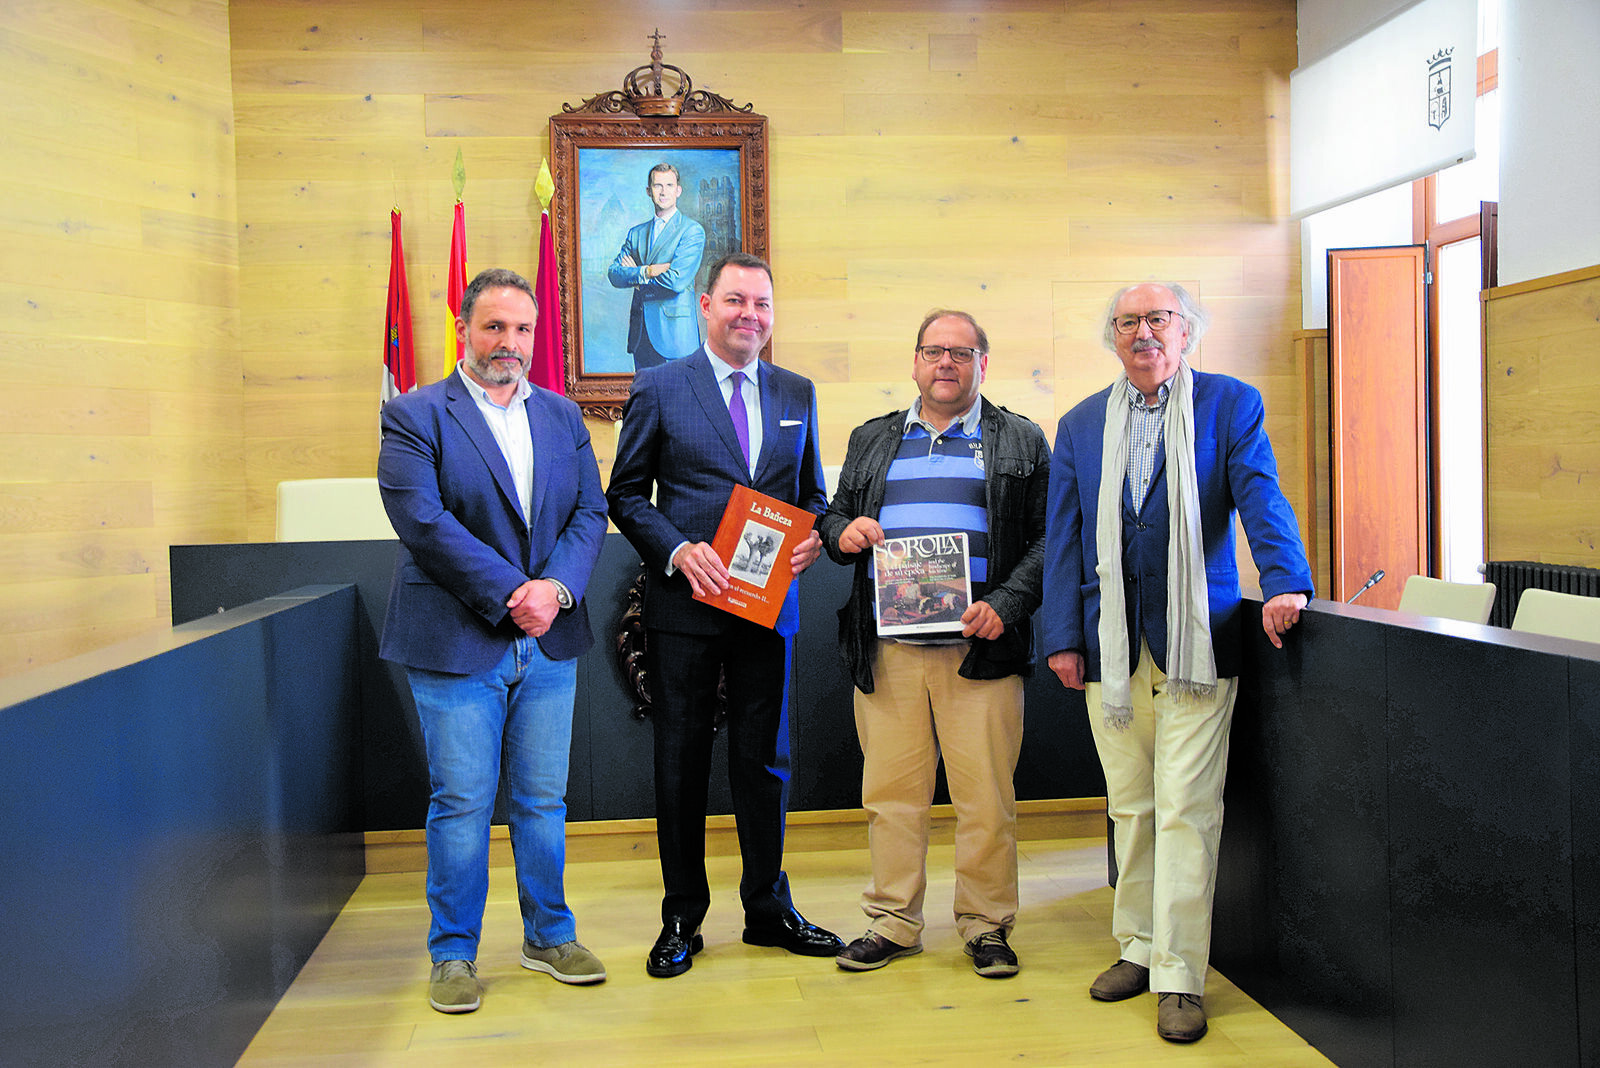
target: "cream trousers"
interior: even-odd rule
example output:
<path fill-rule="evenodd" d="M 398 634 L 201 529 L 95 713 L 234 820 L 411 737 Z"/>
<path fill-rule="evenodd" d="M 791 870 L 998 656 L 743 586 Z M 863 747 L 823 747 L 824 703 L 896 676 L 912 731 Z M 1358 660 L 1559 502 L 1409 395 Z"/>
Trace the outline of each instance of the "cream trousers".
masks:
<path fill-rule="evenodd" d="M 1106 776 L 1108 812 L 1114 825 L 1118 879 L 1114 895 L 1112 927 L 1122 958 L 1149 968 L 1151 991 L 1202 994 L 1207 972 L 1230 723 L 1237 692 L 1237 678 L 1219 679 L 1213 698 L 1179 698 L 1166 692 L 1166 675 L 1154 665 L 1147 646 L 1142 642 L 1138 664 L 1131 679 L 1133 720 L 1122 732 L 1104 724 L 1100 683 L 1086 684 L 1086 700 L 1094 741 Z"/>

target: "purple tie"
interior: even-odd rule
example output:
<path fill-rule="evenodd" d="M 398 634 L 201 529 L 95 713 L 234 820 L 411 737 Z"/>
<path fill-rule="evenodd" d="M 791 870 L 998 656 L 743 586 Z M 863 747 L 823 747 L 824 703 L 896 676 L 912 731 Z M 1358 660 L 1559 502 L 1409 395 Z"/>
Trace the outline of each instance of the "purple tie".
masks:
<path fill-rule="evenodd" d="M 732 393 L 729 404 L 729 412 L 748 469 L 750 461 L 750 451 L 748 413 L 742 398 L 742 387 L 746 377 L 743 371 L 735 371 L 732 375 Z"/>

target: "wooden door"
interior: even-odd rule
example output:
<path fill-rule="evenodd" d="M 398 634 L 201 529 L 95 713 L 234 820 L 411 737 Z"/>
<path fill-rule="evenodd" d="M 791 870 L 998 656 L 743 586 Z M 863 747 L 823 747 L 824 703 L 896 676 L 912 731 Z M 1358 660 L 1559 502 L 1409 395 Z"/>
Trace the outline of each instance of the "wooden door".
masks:
<path fill-rule="evenodd" d="M 1377 569 L 1386 571 L 1385 580 L 1361 596 L 1360 604 L 1396 608 L 1407 576 L 1429 573 L 1428 391 L 1424 245 L 1334 250 L 1328 252 L 1331 527 L 1332 596 L 1344 601 L 1354 594 Z"/>

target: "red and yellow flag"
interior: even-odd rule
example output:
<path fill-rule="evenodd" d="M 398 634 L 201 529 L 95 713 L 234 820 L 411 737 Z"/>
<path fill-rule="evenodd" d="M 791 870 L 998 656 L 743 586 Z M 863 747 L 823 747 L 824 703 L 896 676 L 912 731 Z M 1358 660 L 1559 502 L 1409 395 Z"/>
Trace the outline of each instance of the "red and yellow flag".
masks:
<path fill-rule="evenodd" d="M 535 187 L 543 208 L 541 223 L 540 253 L 535 291 L 539 311 L 528 378 L 534 384 L 564 395 L 564 344 L 558 271 L 549 210 L 554 191 L 554 185 L 546 161 L 541 160 L 541 169 Z"/>
<path fill-rule="evenodd" d="M 450 253 L 447 271 L 447 301 L 448 313 L 446 353 L 444 375 L 449 375 L 463 354 L 463 349 L 456 330 L 456 322 L 467 281 L 466 274 L 466 241 L 463 204 L 459 198 L 455 204 Z"/>
<path fill-rule="evenodd" d="M 384 347 L 384 374 L 381 387 L 380 406 L 394 397 L 416 388 L 415 353 L 410 305 L 402 239 L 402 219 L 399 208 L 391 210 L 391 260 L 387 300 Z"/>

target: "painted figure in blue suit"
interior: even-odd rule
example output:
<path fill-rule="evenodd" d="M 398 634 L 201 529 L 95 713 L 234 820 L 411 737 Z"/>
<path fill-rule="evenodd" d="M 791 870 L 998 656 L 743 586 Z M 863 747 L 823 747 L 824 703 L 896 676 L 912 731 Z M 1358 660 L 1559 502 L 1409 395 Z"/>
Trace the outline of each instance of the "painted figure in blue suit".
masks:
<path fill-rule="evenodd" d="M 636 370 L 687 356 L 700 346 L 700 319 L 693 289 L 707 239 L 702 225 L 676 210 L 682 187 L 676 166 L 660 162 L 649 171 L 646 188 L 655 209 L 653 218 L 631 228 L 607 273 L 612 287 L 633 289 L 629 323 L 628 351 L 633 355 Z"/>
<path fill-rule="evenodd" d="M 758 359 L 773 329 L 772 271 L 760 258 L 735 252 L 715 264 L 700 305 L 708 329 L 705 346 L 684 359 L 640 371 L 632 383 L 607 496 L 612 520 L 638 551 L 650 574 L 645 593 L 646 669 L 652 704 L 657 829 L 664 886 L 661 933 L 647 956 L 647 973 L 662 978 L 683 974 L 704 944 L 699 928 L 711 901 L 704 859 L 705 823 L 719 673 L 726 679 L 729 780 L 743 863 L 740 893 L 745 915 L 744 942 L 832 958 L 843 946 L 836 936 L 806 921 L 794 907 L 782 860 L 789 768 L 788 687 L 793 637 L 798 627 L 797 589 L 792 585 L 773 630 L 693 599 L 693 593 L 726 590 L 728 571 L 710 545 L 736 482 L 820 515 L 826 504 L 818 438 L 815 390 L 809 380 Z M 796 575 L 811 565 L 821 550 L 814 530 L 790 557 Z"/>
<path fill-rule="evenodd" d="M 522 965 L 570 984 L 604 980 L 603 964 L 576 940 L 576 924 L 564 896 L 565 803 L 577 659 L 593 642 L 583 598 L 606 531 L 605 505 L 590 438 L 575 403 L 527 382 L 538 306 L 527 280 L 509 270 L 491 269 L 476 276 L 463 295 L 456 327 L 466 355 L 446 379 L 390 400 L 383 408 L 378 477 L 385 508 L 401 543 L 381 640 L 381 656 L 405 666 L 421 724 L 429 767 L 431 797 L 426 824 L 431 1006 L 442 1012 L 470 1012 L 481 1002 L 475 964 L 487 891 L 490 823 L 499 784 L 503 777 L 523 926 Z"/>
<path fill-rule="evenodd" d="M 1202 336 L 1208 318 L 1180 286 L 1143 284 L 1118 292 L 1106 316 L 1105 341 L 1121 359 L 1125 373 L 1108 389 L 1080 403 L 1060 420 L 1051 466 L 1044 600 L 1039 619 L 1049 666 L 1068 688 L 1084 689 L 1093 734 L 1105 775 L 1118 867 L 1112 924 L 1121 957 L 1090 986 L 1093 998 L 1113 1002 L 1151 990 L 1158 993 L 1157 1032 L 1171 1041 L 1196 1041 L 1207 1029 L 1203 1006 L 1229 725 L 1237 690 L 1244 626 L 1235 552 L 1234 516 L 1241 520 L 1261 579 L 1263 628 L 1275 647 L 1295 623 L 1313 588 L 1294 513 L 1281 491 L 1259 391 L 1231 377 L 1193 372 L 1185 358 Z"/>

